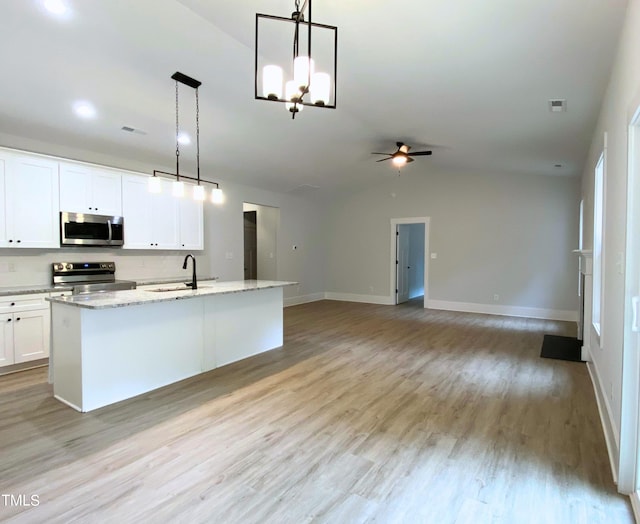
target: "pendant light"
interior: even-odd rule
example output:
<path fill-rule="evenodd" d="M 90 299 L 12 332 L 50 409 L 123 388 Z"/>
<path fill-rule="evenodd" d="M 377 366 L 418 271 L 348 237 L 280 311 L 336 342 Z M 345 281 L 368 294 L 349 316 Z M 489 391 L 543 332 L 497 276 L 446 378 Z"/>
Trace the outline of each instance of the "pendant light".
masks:
<path fill-rule="evenodd" d="M 222 203 L 224 199 L 222 191 L 218 183 L 200 179 L 200 142 L 199 138 L 200 134 L 199 119 L 199 88 L 201 82 L 179 72 L 177 72 L 171 77 L 175 82 L 176 132 L 176 174 L 168 173 L 154 169 L 153 176 L 149 177 L 148 188 L 151 193 L 160 193 L 162 189 L 161 179 L 157 175 L 159 174 L 175 176 L 172 186 L 172 194 L 176 197 L 183 197 L 185 194 L 185 185 L 182 179 L 194 180 L 197 184 L 193 186 L 193 199 L 199 201 L 205 200 L 206 194 L 204 183 L 212 184 L 216 186 L 211 193 L 211 201 L 214 203 Z M 191 177 L 180 174 L 180 149 L 181 135 L 179 127 L 179 83 L 189 86 L 195 90 L 196 112 L 196 156 L 197 178 Z"/>
<path fill-rule="evenodd" d="M 337 41 L 337 27 L 312 22 L 312 0 L 305 0 L 301 7 L 300 0 L 295 0 L 295 10 L 289 18 L 256 13 L 255 54 L 255 68 L 254 77 L 255 99 L 279 102 L 284 103 L 287 110 L 291 112 L 293 118 L 307 105 L 332 109 L 336 107 Z M 279 55 L 284 63 L 290 60 L 290 80 L 284 81 L 284 69 L 281 65 L 269 64 L 259 67 L 262 54 L 260 50 L 261 36 L 264 33 L 272 35 L 274 31 L 261 33 L 259 29 L 262 21 L 263 26 L 269 24 L 275 29 L 275 21 L 282 32 L 288 31 L 287 25 L 294 23 L 293 56 L 289 59 L 290 48 Z M 333 75 L 322 71 L 316 71 L 316 61 L 312 56 L 312 32 L 324 31 L 324 37 L 321 41 L 325 48 L 321 48 L 323 57 L 333 56 Z M 306 54 L 300 52 L 301 29 L 306 29 Z M 275 42 L 263 46 L 268 48 L 270 56 L 277 52 Z M 305 21 L 305 9 L 309 21 Z M 328 45 L 332 41 L 332 49 Z"/>

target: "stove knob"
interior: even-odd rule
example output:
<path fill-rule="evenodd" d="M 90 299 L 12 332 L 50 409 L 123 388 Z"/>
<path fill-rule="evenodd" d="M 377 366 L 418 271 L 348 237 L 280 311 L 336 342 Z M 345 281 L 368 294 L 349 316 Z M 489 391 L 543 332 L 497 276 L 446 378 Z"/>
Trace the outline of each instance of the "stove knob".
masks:
<path fill-rule="evenodd" d="M 104 269 L 104 268 L 108 267 L 106 266 L 108 265 L 103 263 L 99 266 Z"/>
<path fill-rule="evenodd" d="M 66 264 L 66 269 L 68 270 L 72 269 L 72 265 L 70 264 Z"/>
<path fill-rule="evenodd" d="M 109 264 L 109 269 L 114 269 L 114 264 L 110 263 L 112 264 Z"/>
<path fill-rule="evenodd" d="M 59 271 L 63 270 L 64 267 L 63 264 L 57 264 L 56 266 L 56 270 L 60 270 Z"/>

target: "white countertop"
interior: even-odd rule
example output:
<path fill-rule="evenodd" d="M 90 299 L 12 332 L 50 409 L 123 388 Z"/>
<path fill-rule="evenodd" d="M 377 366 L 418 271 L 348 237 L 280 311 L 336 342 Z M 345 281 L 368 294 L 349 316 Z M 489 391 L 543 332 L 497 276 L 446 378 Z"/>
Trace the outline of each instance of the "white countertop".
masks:
<path fill-rule="evenodd" d="M 159 292 L 148 289 L 143 289 L 128 290 L 61 297 L 46 298 L 48 301 L 88 309 L 102 309 L 124 307 L 159 302 L 164 302 L 220 294 L 240 293 L 271 288 L 284 287 L 298 284 L 298 282 L 259 280 L 249 280 L 245 281 L 231 281 L 227 282 L 213 281 L 198 282 L 198 290 L 192 290 L 187 288 L 169 291 Z M 176 283 L 166 285 L 158 285 L 157 288 L 165 289 L 179 287 Z"/>

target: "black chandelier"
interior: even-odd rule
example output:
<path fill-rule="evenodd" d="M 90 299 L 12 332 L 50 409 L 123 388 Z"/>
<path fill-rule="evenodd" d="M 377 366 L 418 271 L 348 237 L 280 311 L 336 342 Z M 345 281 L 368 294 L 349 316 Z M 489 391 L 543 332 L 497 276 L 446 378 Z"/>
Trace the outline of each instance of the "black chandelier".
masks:
<path fill-rule="evenodd" d="M 289 18 L 256 13 L 255 42 L 255 99 L 285 103 L 285 107 L 292 113 L 292 118 L 306 106 L 313 106 L 334 109 L 336 105 L 337 45 L 337 27 L 318 23 L 312 22 L 312 0 L 305 0 L 301 7 L 300 0 L 295 0 L 295 10 Z M 333 75 L 319 70 L 323 67 L 330 71 L 332 65 Z M 285 82 L 285 71 L 289 71 L 289 80 Z M 312 56 L 312 32 L 314 45 Z M 269 63 L 262 57 L 269 57 Z M 305 9 L 308 13 L 305 21 Z M 287 64 L 285 67 L 275 64 Z M 293 44 L 291 49 L 291 36 Z"/>

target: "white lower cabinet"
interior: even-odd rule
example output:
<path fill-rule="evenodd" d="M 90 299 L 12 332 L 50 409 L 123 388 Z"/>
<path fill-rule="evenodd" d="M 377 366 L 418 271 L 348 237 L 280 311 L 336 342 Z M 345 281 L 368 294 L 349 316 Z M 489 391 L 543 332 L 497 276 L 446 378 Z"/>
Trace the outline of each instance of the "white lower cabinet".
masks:
<path fill-rule="evenodd" d="M 0 297 L 0 366 L 6 366 L 49 357 L 50 333 L 50 309 L 49 304 L 45 299 L 49 294 L 28 294 L 15 296 Z"/>

